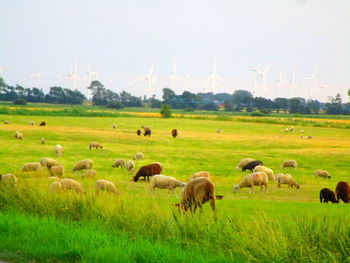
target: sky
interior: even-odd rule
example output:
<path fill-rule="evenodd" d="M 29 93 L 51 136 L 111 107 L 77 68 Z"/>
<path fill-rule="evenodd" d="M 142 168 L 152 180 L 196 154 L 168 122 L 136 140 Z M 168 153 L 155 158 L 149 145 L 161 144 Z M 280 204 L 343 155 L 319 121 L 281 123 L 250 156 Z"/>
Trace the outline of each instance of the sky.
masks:
<path fill-rule="evenodd" d="M 190 0 L 169 1 L 165 0 L 25 0 L 0 0 L 0 74 L 8 84 L 14 85 L 19 83 L 27 87 L 38 86 L 47 92 L 51 86 L 61 86 L 65 88 L 77 88 L 86 94 L 88 63 L 92 72 L 99 72 L 99 79 L 107 88 L 117 92 L 124 90 L 138 96 L 151 92 L 161 98 L 163 87 L 171 87 L 178 93 L 182 93 L 185 87 L 192 92 L 200 92 L 207 91 L 232 93 L 239 89 L 249 90 L 257 96 L 262 95 L 269 98 L 298 96 L 326 101 L 328 97 L 340 92 L 344 101 L 348 101 L 347 92 L 350 86 L 350 1 L 345 0 Z M 254 83 L 255 73 L 252 69 L 259 66 L 261 72 L 271 63 L 271 68 L 265 73 L 266 86 L 259 77 L 256 87 Z M 213 71 L 214 58 L 216 58 L 216 71 L 223 81 L 216 80 L 214 85 L 207 85 L 208 78 Z M 67 77 L 75 64 L 80 78 L 75 84 Z M 149 71 L 153 63 L 154 69 L 151 85 L 143 78 Z M 168 78 L 172 73 L 176 61 L 178 80 L 172 81 Z M 311 76 L 316 66 L 317 68 L 313 84 L 304 79 Z M 182 80 L 189 70 L 191 83 Z M 280 70 L 286 83 L 278 84 Z M 27 78 L 40 72 L 40 78 Z M 293 75 L 296 76 L 292 86 Z"/>

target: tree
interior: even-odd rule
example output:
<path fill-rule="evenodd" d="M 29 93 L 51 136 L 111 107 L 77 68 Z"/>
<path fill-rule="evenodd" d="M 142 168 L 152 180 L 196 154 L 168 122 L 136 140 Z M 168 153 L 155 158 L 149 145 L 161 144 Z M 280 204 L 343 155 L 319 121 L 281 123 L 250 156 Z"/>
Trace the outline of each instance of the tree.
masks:
<path fill-rule="evenodd" d="M 27 103 L 26 99 L 22 98 L 17 98 L 19 99 L 16 99 L 12 102 L 16 105 L 26 105 Z"/>
<path fill-rule="evenodd" d="M 161 108 L 160 114 L 161 114 L 163 118 L 168 118 L 172 117 L 171 110 L 171 106 L 167 104 L 163 104 Z"/>
<path fill-rule="evenodd" d="M 125 107 L 124 106 L 121 102 L 117 101 L 111 101 L 113 102 L 109 102 L 106 107 L 109 108 L 117 109 L 121 109 Z"/>
<path fill-rule="evenodd" d="M 250 103 L 253 99 L 253 95 L 248 91 L 244 90 L 236 90 L 232 95 L 232 102 L 235 104 L 246 104 Z"/>
<path fill-rule="evenodd" d="M 227 111 L 233 111 L 234 109 L 234 105 L 228 100 L 227 99 L 224 103 L 224 110 Z"/>
<path fill-rule="evenodd" d="M 289 98 L 290 109 L 290 113 L 296 114 L 294 113 L 300 113 L 298 114 L 304 113 L 305 108 L 304 107 L 302 104 L 302 101 L 298 98 L 291 98 L 290 100 Z"/>
<path fill-rule="evenodd" d="M 281 109 L 286 113 L 288 111 L 288 107 L 289 107 L 288 103 L 288 99 L 284 98 L 276 98 L 275 100 L 274 98 L 273 104 L 273 108 L 277 110 L 278 113 Z"/>
<path fill-rule="evenodd" d="M 319 112 L 321 108 L 321 103 L 317 100 L 311 100 L 311 99 L 307 101 L 307 105 L 311 112 L 311 113 L 315 114 L 319 114 Z"/>
<path fill-rule="evenodd" d="M 176 94 L 175 93 L 172 89 L 168 88 L 163 88 L 163 97 L 162 95 L 163 100 L 165 103 L 169 103 L 174 99 L 176 98 Z"/>

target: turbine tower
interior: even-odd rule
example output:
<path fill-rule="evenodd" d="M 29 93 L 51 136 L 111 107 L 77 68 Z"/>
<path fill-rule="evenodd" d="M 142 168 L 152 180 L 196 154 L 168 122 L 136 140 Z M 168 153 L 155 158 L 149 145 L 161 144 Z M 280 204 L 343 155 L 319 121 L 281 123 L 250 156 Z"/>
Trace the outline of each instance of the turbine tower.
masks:
<path fill-rule="evenodd" d="M 282 71 L 283 70 L 279 69 L 278 82 L 278 97 L 281 97 L 281 89 L 282 91 L 284 87 L 287 83 L 287 82 L 283 77 Z"/>
<path fill-rule="evenodd" d="M 289 86 L 291 93 L 291 98 L 295 97 L 294 96 L 294 93 L 295 89 L 297 86 L 296 82 L 295 71 L 292 76 L 292 80 L 289 82 Z"/>
<path fill-rule="evenodd" d="M 224 82 L 224 81 L 220 75 L 216 72 L 216 57 L 214 57 L 213 67 L 213 71 L 212 72 L 209 76 L 206 82 L 205 88 L 206 92 L 210 92 L 215 93 L 219 82 Z"/>
<path fill-rule="evenodd" d="M 313 91 L 315 84 L 315 76 L 317 72 L 318 68 L 318 66 L 316 65 L 312 74 L 310 77 L 305 77 L 305 79 L 309 87 L 309 93 L 311 99 L 313 96 Z"/>
<path fill-rule="evenodd" d="M 266 70 L 260 71 L 261 70 L 257 71 L 257 73 L 260 77 L 261 75 L 261 81 L 262 93 L 263 93 L 262 95 L 266 96 L 268 91 L 266 83 L 265 73 L 266 74 L 270 68 L 272 64 L 271 62 L 265 69 Z"/>
<path fill-rule="evenodd" d="M 182 80 L 184 84 L 184 90 L 186 91 L 190 91 L 190 90 L 192 87 L 192 83 L 190 77 L 190 70 L 188 69 L 186 74 L 182 79 Z"/>
<path fill-rule="evenodd" d="M 260 69 L 261 63 L 256 67 L 252 68 L 252 70 L 254 73 L 254 88 L 253 93 L 256 97 L 257 96 L 258 90 L 257 91 L 258 86 L 259 76 L 259 72 L 261 72 Z"/>
<path fill-rule="evenodd" d="M 176 91 L 176 87 L 177 87 L 176 85 L 177 81 L 180 81 L 180 77 L 177 74 L 177 66 L 175 61 L 173 65 L 173 70 L 171 74 L 169 75 L 170 87 L 175 93 Z"/>

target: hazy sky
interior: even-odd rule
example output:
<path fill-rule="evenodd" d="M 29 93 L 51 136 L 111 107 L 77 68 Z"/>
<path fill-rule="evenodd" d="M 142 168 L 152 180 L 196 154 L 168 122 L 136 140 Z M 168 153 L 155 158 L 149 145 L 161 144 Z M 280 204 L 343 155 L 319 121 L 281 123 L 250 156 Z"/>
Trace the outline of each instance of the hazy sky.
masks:
<path fill-rule="evenodd" d="M 73 84 L 66 79 L 72 65 L 77 64 L 78 72 L 81 78 L 86 78 L 87 64 L 91 64 L 92 70 L 100 72 L 100 78 L 106 87 L 118 92 L 124 89 L 138 95 L 144 91 L 144 84 L 140 83 L 132 87 L 127 85 L 139 76 L 145 74 L 153 62 L 157 78 L 155 93 L 159 95 L 163 87 L 171 85 L 168 78 L 172 71 L 174 60 L 177 64 L 177 72 L 182 78 L 189 68 L 192 81 L 191 92 L 203 91 L 203 84 L 213 69 L 213 57 L 217 56 L 217 71 L 224 80 L 215 90 L 232 93 L 236 89 L 254 90 L 254 77 L 252 68 L 262 62 L 262 69 L 271 62 L 272 66 L 266 74 L 268 97 L 273 98 L 278 95 L 278 72 L 281 67 L 285 79 L 290 81 L 295 71 L 297 86 L 293 95 L 308 97 L 309 93 L 304 78 L 310 76 L 316 64 L 318 68 L 313 96 L 322 100 L 339 92 L 347 102 L 346 92 L 350 87 L 350 0 L 247 0 L 243 1 L 225 0 L 178 0 L 174 1 L 158 0 L 141 1 L 137 0 L 90 0 L 32 0 L 0 0 L 0 67 L 5 68 L 0 73 L 10 85 L 25 79 L 24 86 L 33 86 L 36 81 L 24 78 L 41 71 L 40 87 L 46 90 L 56 84 L 55 75 L 60 74 L 59 85 L 70 88 Z M 286 84 L 280 92 L 285 97 L 292 96 L 289 88 Z M 175 87 L 177 92 L 183 91 L 179 82 Z M 318 87 L 328 85 L 323 91 Z M 80 88 L 83 92 L 85 85 L 81 84 Z"/>

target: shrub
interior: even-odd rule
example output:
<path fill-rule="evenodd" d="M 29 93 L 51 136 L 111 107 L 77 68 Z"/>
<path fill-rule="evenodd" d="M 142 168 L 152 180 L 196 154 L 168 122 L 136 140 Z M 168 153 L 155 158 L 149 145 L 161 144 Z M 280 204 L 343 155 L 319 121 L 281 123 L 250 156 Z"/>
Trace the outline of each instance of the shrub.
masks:
<path fill-rule="evenodd" d="M 111 101 L 113 102 L 109 102 L 106 106 L 107 108 L 120 109 L 124 108 L 124 106 L 121 102 L 117 101 Z"/>
<path fill-rule="evenodd" d="M 251 114 L 251 116 L 256 117 L 263 117 L 266 115 L 262 112 L 258 111 L 254 112 Z"/>
<path fill-rule="evenodd" d="M 165 105 L 162 105 L 160 113 L 161 114 L 163 118 L 168 118 L 172 117 L 171 110 L 171 106 L 167 104 L 163 104 Z"/>
<path fill-rule="evenodd" d="M 16 105 L 26 105 L 27 103 L 26 99 L 22 98 L 19 98 L 15 100 L 12 102 Z"/>

